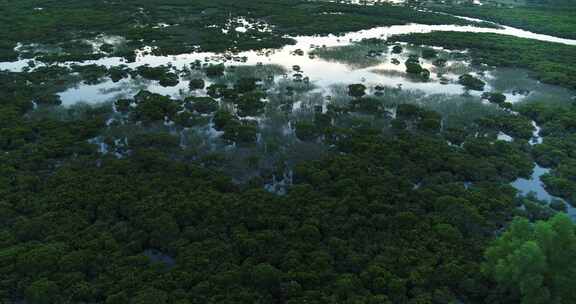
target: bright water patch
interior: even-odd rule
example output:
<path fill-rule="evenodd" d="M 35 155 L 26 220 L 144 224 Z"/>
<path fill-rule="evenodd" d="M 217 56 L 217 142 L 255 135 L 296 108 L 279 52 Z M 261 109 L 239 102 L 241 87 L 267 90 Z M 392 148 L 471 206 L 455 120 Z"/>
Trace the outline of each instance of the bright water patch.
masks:
<path fill-rule="evenodd" d="M 521 178 L 512 183 L 512 186 L 518 190 L 521 194 L 526 195 L 530 193 L 533 193 L 537 199 L 548 202 L 550 202 L 553 200 L 557 200 L 561 201 L 565 203 L 567 207 L 567 213 L 576 221 L 576 208 L 567 203 L 561 198 L 549 194 L 541 180 L 542 176 L 549 173 L 550 169 L 541 167 L 536 163 L 533 172 L 529 179 Z"/>
<path fill-rule="evenodd" d="M 377 27 L 370 29 L 353 32 L 338 36 L 333 35 L 321 36 L 306 36 L 294 37 L 296 44 L 292 46 L 288 46 L 279 50 L 269 50 L 269 55 L 274 58 L 273 61 L 282 62 L 290 52 L 298 49 L 308 51 L 311 46 L 339 46 L 346 45 L 353 41 L 358 41 L 362 39 L 377 38 L 385 39 L 393 35 L 409 34 L 414 33 L 428 33 L 434 31 L 447 31 L 466 32 L 493 33 L 543 41 L 560 43 L 570 45 L 576 45 L 576 40 L 565 39 L 552 36 L 539 34 L 511 27 L 503 26 L 500 28 L 486 28 L 470 26 L 446 25 L 434 25 L 409 24 L 405 25 L 400 25 L 381 27 Z M 161 65 L 170 62 L 179 63 L 177 61 L 203 59 L 206 57 L 217 57 L 221 55 L 212 53 L 195 53 L 173 56 L 160 56 L 140 55 L 136 62 L 129 65 L 151 64 L 149 65 Z M 119 65 L 124 63 L 124 59 L 120 58 L 106 58 L 94 61 L 86 61 L 85 64 L 90 64 L 94 63 L 109 66 Z M 0 63 L 0 69 L 19 70 L 27 65 L 27 60 L 17 62 L 8 62 Z M 236 55 L 249 58 L 247 64 L 254 64 L 261 59 L 257 55 L 263 52 L 255 51 L 248 51 Z M 248 26 L 256 26 L 246 19 L 240 19 L 229 23 L 240 25 L 245 28 Z M 259 29 L 268 30 L 266 26 L 257 28 Z M 476 21 L 483 21 L 478 19 L 473 19 Z"/>
<path fill-rule="evenodd" d="M 574 95 L 572 91 L 542 84 L 529 77 L 528 73 L 513 69 L 498 69 L 488 72 L 472 68 L 464 61 L 452 60 L 444 70 L 432 65 L 432 60 L 421 60 L 422 66 L 432 71 L 429 82 L 409 77 L 405 72 L 404 62 L 409 54 L 418 52 L 418 48 L 408 48 L 401 54 L 392 54 L 389 47 L 369 65 L 357 66 L 344 61 L 325 60 L 314 55 L 314 51 L 336 47 L 348 46 L 363 39 L 377 38 L 385 40 L 392 35 L 438 31 L 448 31 L 494 33 L 538 40 L 576 45 L 576 41 L 538 34 L 509 27 L 495 28 L 482 28 L 469 26 L 408 24 L 404 25 L 372 28 L 339 36 L 331 35 L 321 37 L 313 36 L 294 37 L 296 44 L 277 49 L 222 54 L 202 52 L 169 56 L 154 56 L 145 51 L 140 52 L 135 62 L 128 63 L 122 58 L 107 58 L 79 63 L 83 65 L 96 64 L 110 67 L 124 64 L 132 69 L 145 64 L 154 67 L 168 65 L 181 70 L 189 67 L 191 63 L 198 61 L 205 63 L 224 63 L 228 65 L 250 67 L 266 65 L 275 65 L 286 69 L 285 75 L 274 75 L 273 80 L 278 88 L 282 82 L 291 84 L 296 74 L 308 79 L 312 91 L 295 95 L 290 101 L 288 114 L 283 116 L 279 110 L 287 105 L 271 94 L 267 111 L 262 117 L 255 117 L 262 126 L 258 140 L 262 144 L 254 148 L 236 147 L 217 142 L 218 134 L 210 124 L 179 131 L 167 126 L 170 131 L 181 135 L 181 146 L 195 145 L 212 151 L 217 145 L 225 147 L 227 157 L 237 159 L 236 164 L 244 163 L 256 151 L 269 153 L 273 147 L 284 144 L 285 154 L 292 154 L 286 158 L 294 162 L 299 158 L 316 157 L 323 148 L 313 143 L 303 143 L 295 140 L 293 122 L 302 119 L 309 119 L 314 113 L 314 107 L 319 106 L 324 110 L 327 103 L 348 99 L 342 88 L 345 84 L 364 83 L 372 93 L 375 86 L 382 86 L 394 94 L 392 108 L 400 102 L 403 95 L 411 95 L 416 103 L 424 104 L 450 117 L 465 117 L 469 120 L 481 112 L 469 115 L 462 115 L 476 106 L 482 106 L 482 111 L 497 111 L 495 107 L 488 107 L 478 102 L 479 92 L 469 92 L 456 82 L 458 75 L 471 72 L 488 83 L 485 91 L 500 91 L 505 93 L 509 101 L 516 102 L 543 99 L 563 100 Z M 162 87 L 155 81 L 128 78 L 115 83 L 107 79 L 96 85 L 81 84 L 60 93 L 64 105 L 72 105 L 80 101 L 98 103 L 132 96 L 142 89 L 176 98 L 189 95 L 188 86 L 189 80 L 181 78 L 178 86 Z M 540 176 L 546 173 L 546 169 L 537 167 L 531 179 L 519 179 L 513 185 L 524 193 L 534 191 L 538 197 L 547 200 L 551 198 L 540 182 Z M 257 27 L 247 20 L 239 19 L 230 21 L 227 31 L 241 32 Z M 21 60 L 16 62 L 0 63 L 0 69 L 19 71 L 26 67 L 31 60 Z M 288 179 L 278 175 L 271 187 L 283 188 Z M 234 169 L 241 175 L 251 175 L 244 164 Z M 272 157 L 260 161 L 273 163 Z M 510 140 L 501 133 L 500 140 Z M 205 90 L 194 94 L 205 95 Z M 258 29 L 268 30 L 265 26 Z"/>
<path fill-rule="evenodd" d="M 559 40 L 554 37 L 536 34 L 511 28 L 499 29 L 449 25 L 429 25 L 410 24 L 375 28 L 350 33 L 340 36 L 330 35 L 321 37 L 313 36 L 295 37 L 296 44 L 277 49 L 224 54 L 203 52 L 168 56 L 155 56 L 141 51 L 135 62 L 126 63 L 123 58 L 113 57 L 79 63 L 83 65 L 96 64 L 110 67 L 124 64 L 131 68 L 146 64 L 151 66 L 170 65 L 180 69 L 197 60 L 204 62 L 222 62 L 234 65 L 274 64 L 290 69 L 295 65 L 300 66 L 304 75 L 316 86 L 324 90 L 332 85 L 345 82 L 354 83 L 378 84 L 412 90 L 420 90 L 430 94 L 462 94 L 467 92 L 459 84 L 455 83 L 458 69 L 451 67 L 441 76 L 437 75 L 440 70 L 424 60 L 421 64 L 432 71 L 431 81 L 420 81 L 406 76 L 404 63 L 407 53 L 399 55 L 391 55 L 389 50 L 377 64 L 368 67 L 358 68 L 345 63 L 318 59 L 309 55 L 319 49 L 346 46 L 364 39 L 376 38 L 385 39 L 392 35 L 438 31 L 491 32 L 521 37 L 576 45 L 575 40 Z M 487 91 L 494 90 L 503 91 L 511 102 L 544 98 L 561 100 L 572 95 L 571 91 L 537 83 L 528 77 L 509 76 L 515 73 L 496 70 L 495 75 L 488 74 L 484 75 L 484 80 L 488 81 Z M 142 84 L 123 81 L 116 86 L 109 82 L 101 84 L 91 88 L 81 84 L 61 94 L 64 104 L 68 105 L 78 101 L 96 102 L 107 101 L 115 98 L 114 91 L 120 96 L 133 93 L 135 88 L 142 88 Z M 31 60 L 19 60 L 21 61 L 0 63 L 0 69 L 19 71 L 26 67 Z M 148 85 L 151 91 L 175 96 L 186 84 L 182 84 L 175 88 L 162 88 L 152 83 Z M 258 26 L 245 19 L 230 20 L 230 27 L 238 25 L 253 27 Z M 117 44 L 122 42 L 121 37 L 98 37 L 99 42 L 113 43 Z M 513 83 L 510 79 L 526 79 L 524 84 Z M 398 60 L 399 64 L 393 64 L 394 59 Z"/>

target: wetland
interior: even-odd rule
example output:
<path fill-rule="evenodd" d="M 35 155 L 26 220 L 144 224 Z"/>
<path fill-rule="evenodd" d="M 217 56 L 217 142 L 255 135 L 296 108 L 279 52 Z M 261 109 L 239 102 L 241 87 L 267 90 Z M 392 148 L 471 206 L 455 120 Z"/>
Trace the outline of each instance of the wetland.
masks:
<path fill-rule="evenodd" d="M 336 1 L 142 1 L 26 1 L 0 3 L 1 20 L 10 26 L 0 30 L 0 147 L 2 154 L 0 189 L 0 270 L 8 275 L 0 283 L 0 299 L 13 303 L 550 303 L 570 303 L 576 296 L 557 283 L 574 275 L 555 270 L 536 288 L 549 291 L 545 299 L 529 302 L 527 292 L 515 284 L 522 278 L 509 277 L 505 283 L 491 269 L 500 237 L 512 237 L 520 217 L 536 226 L 569 227 L 562 242 L 565 255 L 576 255 L 574 222 L 576 218 L 576 39 L 557 28 L 568 19 L 540 29 L 538 17 L 525 24 L 491 13 L 492 3 L 450 9 L 434 2 Z M 538 5 L 518 8 L 538 14 Z M 574 269 L 576 259 L 567 259 L 566 269 Z M 543 16 L 556 13 L 550 9 L 541 9 Z"/>

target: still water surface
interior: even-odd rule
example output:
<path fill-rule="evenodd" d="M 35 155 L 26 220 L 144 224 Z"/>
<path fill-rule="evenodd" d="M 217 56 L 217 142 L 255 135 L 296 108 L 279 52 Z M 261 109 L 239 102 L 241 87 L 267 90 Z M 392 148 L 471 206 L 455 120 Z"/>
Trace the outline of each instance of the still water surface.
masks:
<path fill-rule="evenodd" d="M 467 95 L 478 96 L 482 92 L 469 92 L 457 83 L 458 75 L 469 71 L 487 82 L 486 91 L 496 90 L 504 93 L 511 102 L 529 101 L 544 98 L 548 100 L 566 100 L 574 97 L 573 91 L 540 83 L 531 78 L 528 72 L 516 69 L 493 69 L 487 72 L 471 69 L 466 62 L 450 59 L 448 72 L 441 73 L 433 66 L 431 61 L 421 60 L 422 66 L 432 71 L 431 81 L 422 81 L 407 77 L 403 63 L 410 53 L 419 51 L 408 46 L 402 54 L 393 54 L 389 48 L 382 50 L 377 63 L 364 67 L 358 67 L 346 62 L 322 59 L 311 55 L 316 49 L 346 46 L 364 39 L 375 38 L 386 39 L 392 35 L 438 31 L 494 33 L 536 40 L 572 45 L 576 45 L 576 40 L 565 39 L 531 32 L 507 26 L 495 29 L 468 26 L 407 24 L 395 26 L 380 27 L 339 35 L 294 37 L 296 44 L 277 49 L 224 54 L 203 52 L 169 56 L 152 56 L 143 51 L 137 57 L 135 62 L 127 63 L 121 58 L 107 58 L 79 63 L 84 65 L 97 64 L 110 67 L 122 64 L 132 68 L 142 65 L 158 66 L 168 65 L 181 69 L 197 60 L 204 62 L 224 63 L 228 65 L 245 66 L 267 64 L 282 66 L 289 72 L 283 76 L 277 76 L 275 80 L 290 79 L 295 73 L 292 68 L 297 64 L 300 68 L 299 73 L 308 78 L 318 94 L 329 95 L 334 86 L 352 83 L 363 83 L 368 86 L 383 85 L 408 91 L 412 90 L 429 95 L 439 94 L 448 95 Z M 60 93 L 64 105 L 71 105 L 81 101 L 95 103 L 114 100 L 120 97 L 130 97 L 142 89 L 178 98 L 188 91 L 188 81 L 183 79 L 176 87 L 163 87 L 153 81 L 138 79 L 125 79 L 115 83 L 108 80 L 95 85 L 79 84 Z M 540 177 L 550 170 L 536 166 L 530 179 L 518 179 L 512 185 L 523 193 L 534 192 L 539 199 L 550 201 L 553 197 L 543 187 Z M 0 69 L 18 71 L 27 66 L 30 60 L 0 63 Z M 576 219 L 576 209 L 570 208 L 570 214 Z M 536 136 L 536 144 L 541 142 L 540 136 Z M 394 64 L 392 59 L 396 59 L 402 64 Z M 510 140 L 502 136 L 500 140 Z"/>

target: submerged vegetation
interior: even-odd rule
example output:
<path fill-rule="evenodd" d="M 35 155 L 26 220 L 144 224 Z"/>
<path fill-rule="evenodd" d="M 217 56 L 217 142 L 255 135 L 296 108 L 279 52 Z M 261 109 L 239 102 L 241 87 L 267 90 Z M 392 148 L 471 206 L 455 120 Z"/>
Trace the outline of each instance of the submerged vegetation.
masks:
<path fill-rule="evenodd" d="M 500 86 L 493 67 L 519 67 L 531 69 L 541 81 L 576 89 L 575 47 L 493 34 L 440 32 L 340 41 L 340 36 L 326 38 L 330 45 L 315 42 L 327 37 L 308 37 L 313 44 L 274 49 L 297 41 L 289 37 L 306 34 L 336 34 L 380 25 L 423 24 L 488 25 L 483 23 L 391 4 L 364 5 L 292 0 L 53 1 L 27 0 L 0 3 L 0 45 L 0 59 L 35 58 L 18 69 L 0 71 L 0 303 L 75 303 L 132 304 L 241 303 L 493 303 L 574 303 L 576 229 L 568 216 L 576 202 L 576 106 L 568 99 L 552 104 L 545 100 L 525 102 L 535 80 Z M 545 202 L 533 194 L 521 195 L 511 182 L 532 177 L 535 163 L 551 170 L 541 178 L 549 192 L 562 199 Z"/>

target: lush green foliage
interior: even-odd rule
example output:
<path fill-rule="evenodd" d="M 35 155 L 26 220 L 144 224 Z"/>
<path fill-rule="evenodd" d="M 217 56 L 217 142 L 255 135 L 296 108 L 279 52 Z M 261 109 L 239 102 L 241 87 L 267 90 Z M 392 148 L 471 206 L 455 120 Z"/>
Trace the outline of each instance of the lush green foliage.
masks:
<path fill-rule="evenodd" d="M 573 288 L 573 283 L 576 278 L 576 227 L 567 215 L 559 214 L 547 221 L 539 221 L 533 224 L 526 219 L 518 218 L 513 221 L 511 225 L 486 251 L 486 263 L 484 267 L 484 271 L 494 277 L 500 287 L 505 289 L 515 296 L 520 295 L 522 304 L 571 303 L 576 302 L 576 293 Z"/>
<path fill-rule="evenodd" d="M 506 183 L 530 171 L 531 159 L 521 143 L 495 141 L 487 135 L 502 127 L 483 123 L 469 133 L 483 136 L 463 136 L 462 147 L 447 145 L 448 131 L 441 128 L 441 115 L 409 104 L 398 106 L 396 118 L 389 118 L 387 127 L 357 122 L 346 128 L 332 124 L 337 119 L 354 121 L 355 113 L 367 113 L 376 106 L 376 115 L 386 115 L 380 99 L 371 96 L 357 99 L 344 109 L 332 108 L 327 112 L 315 115 L 313 125 L 297 124 L 296 131 L 305 139 L 321 139 L 336 151 L 315 162 L 301 162 L 293 169 L 295 185 L 283 196 L 263 191 L 265 175 L 240 186 L 225 175 L 206 168 L 221 161 L 216 154 L 193 158 L 172 133 L 155 131 L 156 127 L 185 113 L 208 112 L 214 109 L 214 100 L 193 97 L 183 102 L 143 90 L 131 99 L 119 99 L 115 106 L 131 123 L 147 125 L 150 131 L 129 137 L 121 157 L 98 153 L 100 142 L 94 140 L 104 131 L 110 112 L 109 104 L 101 107 L 41 108 L 31 113 L 29 81 L 42 88 L 40 74 L 2 73 L 0 124 L 2 159 L 0 186 L 1 202 L 0 298 L 41 303 L 91 302 L 96 303 L 344 303 L 450 302 L 458 298 L 481 304 L 490 296 L 493 283 L 480 274 L 482 252 L 495 231 L 506 223 L 515 208 L 515 191 Z M 214 125 L 223 130 L 225 139 L 243 144 L 256 141 L 257 126 L 221 108 L 214 115 Z M 260 100 L 259 91 L 239 92 L 254 88 L 252 80 L 239 80 L 231 91 L 237 92 L 229 102 L 246 106 L 248 110 Z"/>
<path fill-rule="evenodd" d="M 482 104 L 478 98 L 458 96 L 449 104 L 447 96 L 426 96 L 380 85 L 343 82 L 328 104 L 297 64 L 291 68 L 296 80 L 274 80 L 288 71 L 279 66 L 227 66 L 196 61 L 180 69 L 171 65 L 147 66 L 52 65 L 26 68 L 21 72 L 0 72 L 0 303 L 101 303 L 105 304 L 222 303 L 478 303 L 502 304 L 530 300 L 572 301 L 574 295 L 563 286 L 573 278 L 574 228 L 561 217 L 533 225 L 518 221 L 486 252 L 486 247 L 517 213 L 534 220 L 548 218 L 556 212 L 530 196 L 518 197 L 509 182 L 530 175 L 534 158 L 555 168 L 545 182 L 555 192 L 569 198 L 576 190 L 574 107 L 557 112 L 534 104 L 512 114 L 501 93 L 487 93 L 484 97 L 498 105 Z M 38 49 L 24 44 L 20 55 L 48 62 L 91 59 L 116 55 L 134 59 L 133 50 L 149 44 L 154 54 L 175 54 L 199 50 L 236 50 L 275 47 L 292 42 L 284 35 L 337 33 L 373 26 L 416 22 L 428 24 L 471 24 L 464 20 L 387 4 L 367 7 L 292 0 L 184 0 L 104 1 L 0 0 L 0 56 L 14 59 L 16 42 L 42 44 Z M 467 37 L 446 33 L 447 40 L 435 39 L 453 48 L 469 48 L 478 62 L 531 67 L 567 86 L 574 80 L 570 67 L 560 63 L 573 62 L 565 48 L 550 44 L 506 43 L 520 58 L 502 57 L 504 41 L 497 35 Z M 172 88 L 185 79 L 191 82 L 172 97 L 143 89 L 94 107 L 85 104 L 63 107 L 59 93 L 80 83 L 93 85 L 126 79 Z M 312 55 L 351 63 L 351 57 L 362 56 L 366 62 L 377 62 L 388 46 L 374 38 L 348 47 L 319 48 Z M 412 54 L 405 67 L 419 81 L 428 80 L 431 72 L 421 67 L 418 56 Z M 543 124 L 546 141 L 533 149 L 528 144 L 534 128 L 527 116 Z M 104 43 L 95 50 L 89 40 L 103 34 L 124 36 L 127 40 L 117 44 Z M 310 149 L 314 157 L 288 158 L 290 148 Z M 425 59 L 434 59 L 438 52 L 428 47 L 418 52 Z M 462 84 L 477 88 L 480 82 L 468 74 Z M 230 172 L 233 165 L 245 174 L 242 180 Z M 502 132 L 514 137 L 513 141 L 497 140 Z M 518 234 L 518 226 L 529 226 L 530 234 Z M 546 291 L 532 296 L 527 286 Z M 541 56 L 545 51 L 555 52 L 556 58 Z M 291 185 L 284 191 L 275 190 L 278 184 Z M 440 57 L 435 64 L 442 67 L 448 62 Z M 541 281 L 531 280 L 535 274 L 545 274 Z M 246 34 L 233 29 L 245 25 Z M 533 267 L 522 263 L 527 255 Z M 280 132 L 267 127 L 278 123 Z M 392 52 L 404 52 L 398 44 Z M 511 261 L 500 268 L 501 260 Z M 425 36 L 409 36 L 415 41 Z"/>
<path fill-rule="evenodd" d="M 29 300 L 56 303 L 68 298 L 74 301 L 148 303 L 143 300 L 152 292 L 154 303 L 245 303 L 284 301 L 288 303 L 340 301 L 395 302 L 411 299 L 453 299 L 456 294 L 467 294 L 475 288 L 485 288 L 477 264 L 483 243 L 513 207 L 511 201 L 514 191 L 489 185 L 466 191 L 461 183 L 446 183 L 451 179 L 437 158 L 420 158 L 421 153 L 439 156 L 452 154 L 443 143 L 432 140 L 402 136 L 395 139 L 355 140 L 346 146 L 353 154 L 297 167 L 298 184 L 287 196 L 281 197 L 258 190 L 239 191 L 225 178 L 195 167 L 167 160 L 160 153 L 167 144 L 151 142 L 134 151 L 133 160 L 75 161 L 45 178 L 26 178 L 25 172 L 12 172 L 19 181 L 12 187 L 4 183 L 3 195 L 10 198 L 3 206 L 2 221 L 9 226 L 3 232 L 2 271 L 5 275 L 2 285 L 3 297 L 23 295 Z M 154 248 L 175 261 L 172 266 L 145 257 L 148 248 Z M 431 178 L 421 190 L 414 191 L 410 180 L 426 170 Z"/>

